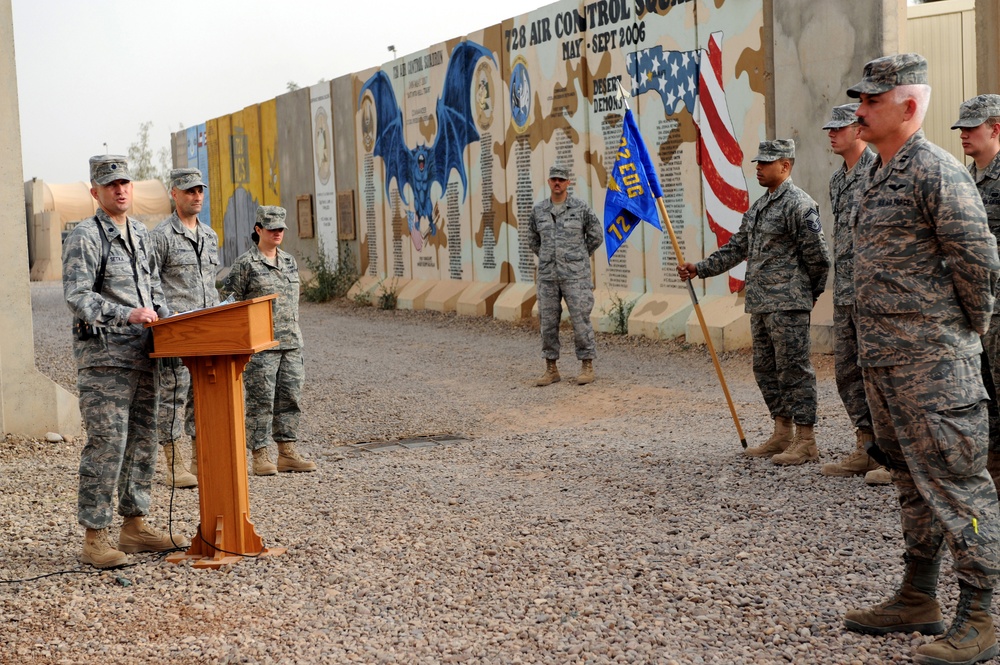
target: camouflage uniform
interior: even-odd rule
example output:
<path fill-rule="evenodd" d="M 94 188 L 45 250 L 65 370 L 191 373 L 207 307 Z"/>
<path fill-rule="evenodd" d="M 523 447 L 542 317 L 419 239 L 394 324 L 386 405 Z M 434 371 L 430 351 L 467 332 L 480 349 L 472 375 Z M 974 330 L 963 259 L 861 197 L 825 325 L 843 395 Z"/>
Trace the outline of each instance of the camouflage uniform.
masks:
<path fill-rule="evenodd" d="M 236 259 L 222 287 L 222 297 L 234 296 L 236 300 L 245 300 L 275 293 L 279 296 L 271 302 L 275 338 L 280 346 L 253 355 L 243 373 L 246 402 L 246 428 L 248 449 L 253 450 L 267 447 L 273 439 L 277 443 L 296 442 L 301 410 L 299 405 L 304 381 L 303 341 L 298 321 L 300 281 L 296 260 L 288 253 L 277 247 L 277 267 L 269 264 L 257 246 L 253 245 L 249 250 Z"/>
<path fill-rule="evenodd" d="M 219 298 L 215 283 L 219 265 L 218 237 L 214 230 L 200 222 L 194 230 L 188 229 L 174 213 L 151 232 L 151 268 L 159 276 L 166 301 L 171 310 L 178 313 L 218 305 Z M 190 437 L 195 438 L 195 429 L 192 386 L 189 371 L 179 358 L 166 358 L 160 360 L 159 383 L 160 396 L 158 426 L 159 441 L 163 443 L 180 440 L 183 428 Z"/>
<path fill-rule="evenodd" d="M 594 303 L 590 257 L 603 241 L 603 229 L 595 213 L 581 200 L 568 195 L 563 205 L 555 207 L 549 198 L 534 206 L 526 232 L 529 248 L 539 258 L 536 282 L 543 355 L 547 360 L 557 360 L 560 354 L 559 326 L 562 314 L 562 300 L 565 299 L 570 315 L 575 337 L 576 357 L 581 360 L 595 359 L 595 338 L 590 318 Z"/>
<path fill-rule="evenodd" d="M 833 301 L 834 307 L 834 321 L 833 336 L 836 385 L 845 408 L 855 428 L 866 430 L 872 430 L 871 415 L 867 403 L 862 373 L 858 363 L 857 334 L 854 304 L 854 249 L 852 215 L 856 214 L 856 195 L 876 156 L 872 150 L 867 147 L 849 172 L 844 163 L 831 177 L 829 187 L 834 223 L 834 252 L 835 268 Z"/>
<path fill-rule="evenodd" d="M 996 485 L 1000 488 L 1000 414 L 997 407 L 997 386 L 1000 386 L 1000 310 L 995 310 L 988 330 L 981 338 L 984 349 L 982 356 L 984 384 L 990 396 L 989 411 L 989 440 L 988 469 Z M 1000 244 L 1000 152 L 987 168 L 980 172 L 974 163 L 969 165 L 969 171 L 976 184 L 986 210 L 990 230 Z"/>
<path fill-rule="evenodd" d="M 993 308 L 992 286 L 1000 273 L 995 240 L 988 227 L 986 214 L 971 177 L 956 159 L 924 138 L 923 131 L 916 131 L 882 169 L 877 158 L 859 195 L 859 212 L 855 234 L 856 275 L 855 280 L 859 351 L 877 444 L 899 494 L 906 560 L 937 561 L 942 542 L 949 544 L 959 581 L 979 589 L 993 588 L 1000 562 L 1000 519 L 995 488 L 986 470 L 986 393 L 980 375 L 980 334 L 986 330 Z"/>
<path fill-rule="evenodd" d="M 79 403 L 87 434 L 79 469 L 78 522 L 91 529 L 105 529 L 112 521 L 111 499 L 117 486 L 119 514 L 126 517 L 147 515 L 150 505 L 150 489 L 156 461 L 156 383 L 153 363 L 145 346 L 151 335 L 141 324 L 128 324 L 130 312 L 137 307 L 158 308 L 164 301 L 159 281 L 149 265 L 150 242 L 144 224 L 128 218 L 129 239 L 124 238 L 106 213 L 100 208 L 94 218 L 83 221 L 70 232 L 63 244 L 63 282 L 65 299 L 74 317 L 97 326 L 98 335 L 84 342 L 74 337 L 73 347 L 78 369 Z M 103 251 L 98 223 L 103 228 L 111 245 L 100 294 L 93 290 Z"/>
<path fill-rule="evenodd" d="M 773 191 L 760 197 L 744 215 L 739 231 L 731 237 L 728 243 L 696 265 L 698 277 L 709 277 L 722 273 L 747 260 L 745 309 L 751 316 L 754 374 L 772 418 L 786 417 L 801 425 L 813 425 L 816 421 L 816 381 L 810 358 L 810 314 L 815 301 L 824 290 L 830 263 L 830 258 L 821 226 L 817 204 L 807 193 L 795 186 L 790 176 Z"/>

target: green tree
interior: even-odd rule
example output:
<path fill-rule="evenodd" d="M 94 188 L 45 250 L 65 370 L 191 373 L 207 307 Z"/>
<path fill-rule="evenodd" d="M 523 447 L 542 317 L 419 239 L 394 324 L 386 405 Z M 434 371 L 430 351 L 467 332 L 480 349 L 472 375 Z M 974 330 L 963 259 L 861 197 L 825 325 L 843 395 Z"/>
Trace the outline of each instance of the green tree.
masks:
<path fill-rule="evenodd" d="M 154 158 L 154 150 L 151 144 L 150 135 L 153 125 L 153 121 L 147 121 L 140 124 L 136 141 L 129 145 L 127 156 L 133 177 L 138 180 L 160 179 L 165 186 L 169 186 L 170 154 L 167 148 L 160 148 Z"/>

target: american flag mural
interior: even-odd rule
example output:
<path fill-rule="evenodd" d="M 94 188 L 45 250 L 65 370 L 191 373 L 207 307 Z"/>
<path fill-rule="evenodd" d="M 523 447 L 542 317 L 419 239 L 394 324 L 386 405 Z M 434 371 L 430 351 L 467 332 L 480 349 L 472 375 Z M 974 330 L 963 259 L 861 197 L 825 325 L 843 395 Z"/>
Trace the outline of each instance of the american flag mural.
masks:
<path fill-rule="evenodd" d="M 700 165 L 705 207 L 709 227 L 715 235 L 719 247 L 725 245 L 740 226 L 743 214 L 749 207 L 749 194 L 742 168 L 743 153 L 733 129 L 722 80 L 722 31 L 710 34 L 707 48 L 687 51 L 666 51 L 658 46 L 627 55 L 627 69 L 632 81 L 632 95 L 653 91 L 661 96 L 666 116 L 673 115 L 685 109 L 691 113 L 698 130 L 698 161 Z M 729 272 L 729 288 L 733 293 L 744 287 L 746 264 L 742 263 Z"/>

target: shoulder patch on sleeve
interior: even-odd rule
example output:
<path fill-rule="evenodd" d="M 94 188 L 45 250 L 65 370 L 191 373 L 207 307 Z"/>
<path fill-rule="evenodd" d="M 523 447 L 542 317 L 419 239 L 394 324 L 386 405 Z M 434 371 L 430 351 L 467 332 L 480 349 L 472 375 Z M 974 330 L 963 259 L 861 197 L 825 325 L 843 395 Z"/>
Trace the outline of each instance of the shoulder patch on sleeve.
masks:
<path fill-rule="evenodd" d="M 818 234 L 821 230 L 821 221 L 818 209 L 816 208 L 811 208 L 806 214 L 804 218 L 810 230 L 814 233 Z"/>

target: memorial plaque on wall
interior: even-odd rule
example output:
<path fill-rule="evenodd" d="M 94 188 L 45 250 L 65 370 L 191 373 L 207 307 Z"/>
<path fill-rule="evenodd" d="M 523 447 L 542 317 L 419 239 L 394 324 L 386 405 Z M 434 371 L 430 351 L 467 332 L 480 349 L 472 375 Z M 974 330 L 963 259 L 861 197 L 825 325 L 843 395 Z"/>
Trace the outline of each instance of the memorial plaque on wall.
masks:
<path fill-rule="evenodd" d="M 306 239 L 314 237 L 314 222 L 312 200 L 311 195 L 301 195 L 296 198 L 296 216 L 298 227 L 298 237 Z"/>
<path fill-rule="evenodd" d="M 337 193 L 337 207 L 338 235 L 341 240 L 354 240 L 356 237 L 356 229 L 354 198 L 354 190 L 348 190 Z"/>

